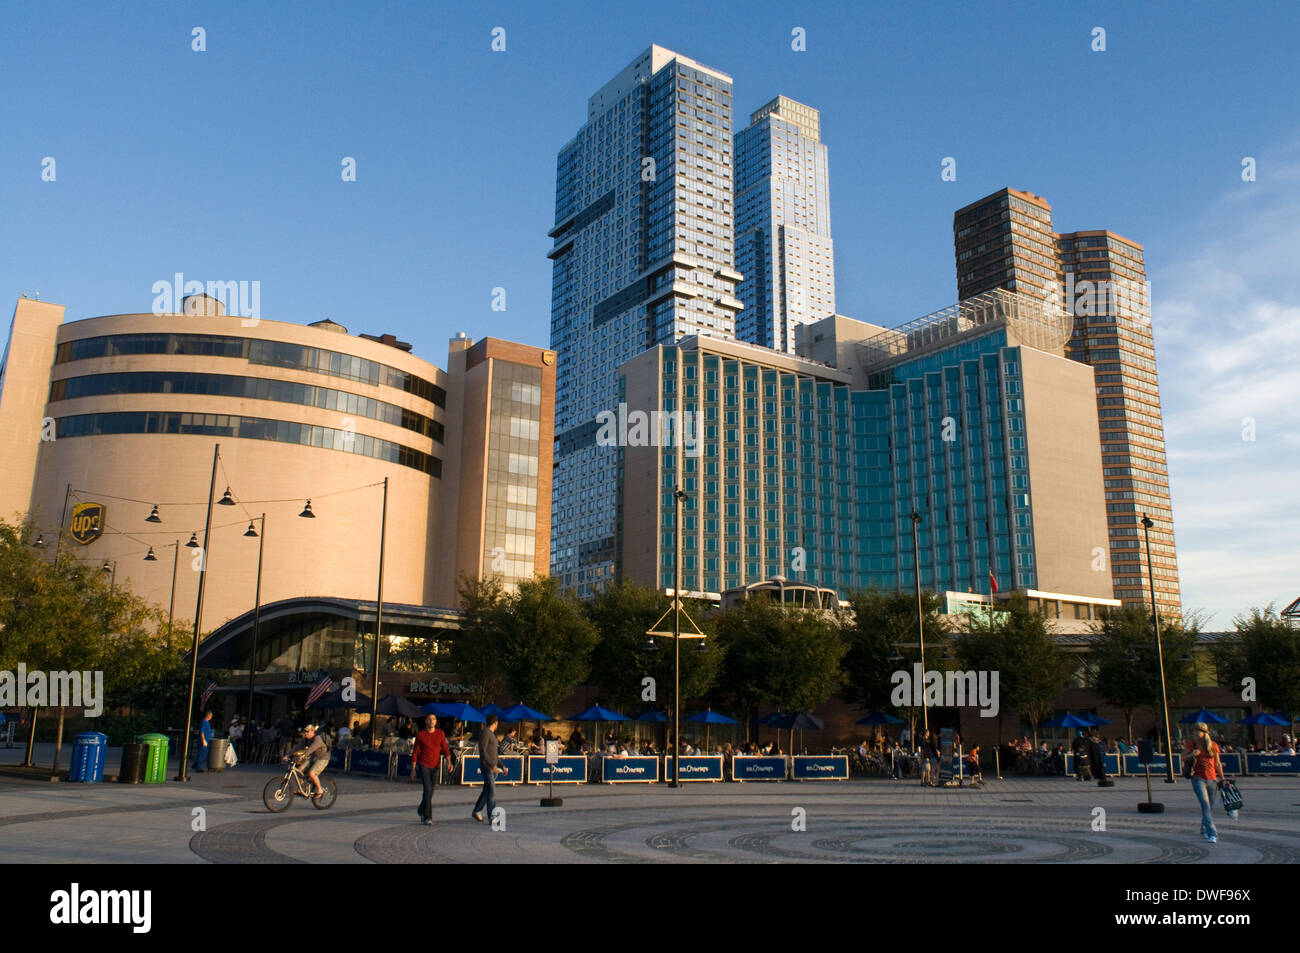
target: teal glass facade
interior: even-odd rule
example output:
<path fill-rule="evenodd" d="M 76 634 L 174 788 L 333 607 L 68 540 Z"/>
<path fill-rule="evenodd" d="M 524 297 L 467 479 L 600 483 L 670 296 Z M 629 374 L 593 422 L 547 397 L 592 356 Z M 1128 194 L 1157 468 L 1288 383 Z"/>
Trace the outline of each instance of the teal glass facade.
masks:
<path fill-rule="evenodd" d="M 700 414 L 702 439 L 696 456 L 671 446 L 659 449 L 659 586 L 673 586 L 673 490 L 679 483 L 687 493 L 682 510 L 683 588 L 716 593 L 776 576 L 836 589 L 842 598 L 855 589 L 909 590 L 916 584 L 910 512 L 922 514 L 918 535 L 921 583 L 925 589 L 988 592 L 991 569 L 1001 591 L 1036 586 L 1019 347 L 1007 347 L 1001 329 L 875 374 L 867 391 L 693 347 L 670 347 L 660 350 L 661 410 Z"/>

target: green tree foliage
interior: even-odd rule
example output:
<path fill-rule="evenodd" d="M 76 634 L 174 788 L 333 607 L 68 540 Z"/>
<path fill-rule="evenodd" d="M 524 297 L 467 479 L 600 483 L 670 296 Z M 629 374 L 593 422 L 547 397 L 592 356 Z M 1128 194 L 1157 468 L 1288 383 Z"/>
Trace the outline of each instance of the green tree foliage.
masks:
<path fill-rule="evenodd" d="M 1031 720 L 1036 745 L 1038 727 L 1051 712 L 1076 667 L 1076 660 L 1057 645 L 1046 612 L 1031 610 L 1023 593 L 1013 593 L 1007 601 L 1000 603 L 986 625 L 971 620 L 970 631 L 957 640 L 956 653 L 964 668 L 999 673 L 999 715 L 1004 710 L 1015 711 Z"/>
<path fill-rule="evenodd" d="M 915 595 L 904 593 L 865 591 L 851 594 L 849 610 L 843 617 L 843 631 L 848 647 L 843 661 L 847 680 L 844 693 L 847 700 L 872 710 L 883 710 L 890 706 L 893 673 L 900 670 L 909 670 L 913 661 L 919 660 L 918 620 Z M 922 619 L 927 647 L 927 668 L 937 668 L 941 650 L 936 647 L 947 640 L 947 631 L 941 616 L 942 600 L 934 593 L 922 593 Z M 896 653 L 903 656 L 903 660 L 890 659 Z"/>
<path fill-rule="evenodd" d="M 505 686 L 500 655 L 500 634 L 496 628 L 496 619 L 504 604 L 506 595 L 498 578 L 492 577 L 481 579 L 462 577 L 458 587 L 463 613 L 459 630 L 454 637 L 451 648 L 452 663 L 471 689 L 471 701 L 481 705 L 504 692 Z"/>
<path fill-rule="evenodd" d="M 12 671 L 21 661 L 29 671 L 103 673 L 105 709 L 132 705 L 141 687 L 159 680 L 174 664 L 177 656 L 166 648 L 166 625 L 158 611 L 124 587 L 115 587 L 99 568 L 77 561 L 65 551 L 56 562 L 49 562 L 31 544 L 31 527 L 17 527 L 0 522 L 0 667 Z M 59 711 L 60 737 L 65 712 Z"/>
<path fill-rule="evenodd" d="M 1292 729 L 1294 733 L 1295 719 L 1300 718 L 1300 632 L 1279 616 L 1271 604 L 1263 609 L 1253 608 L 1247 615 L 1234 618 L 1234 636 L 1217 648 L 1214 654 L 1221 685 L 1239 692 L 1243 687 L 1243 679 L 1254 679 L 1257 700 L 1267 710 L 1287 712 L 1292 718 Z"/>
<path fill-rule="evenodd" d="M 506 593 L 496 579 L 463 581 L 460 589 L 465 615 L 451 654 L 460 672 L 476 686 L 476 702 L 505 691 L 513 698 L 549 714 L 590 675 L 590 656 L 600 638 L 578 599 L 560 591 L 558 581 L 551 577 L 519 583 L 515 590 Z"/>
<path fill-rule="evenodd" d="M 725 652 L 720 688 L 749 715 L 758 704 L 770 704 L 787 711 L 811 709 L 826 701 L 845 682 L 841 664 L 848 647 L 838 618 L 822 612 L 781 607 L 759 596 L 716 614 L 716 637 Z"/>
<path fill-rule="evenodd" d="M 605 703 L 630 713 L 645 707 L 665 709 L 671 705 L 674 682 L 674 647 L 672 638 L 657 638 L 653 649 L 645 649 L 646 633 L 670 607 L 672 601 L 660 591 L 624 580 L 616 585 L 606 587 L 588 603 L 588 614 L 600 634 L 600 642 L 592 656 L 592 676 Z M 704 698 L 714 686 L 722 669 L 723 650 L 714 640 L 707 640 L 704 650 L 698 650 L 699 640 L 687 639 L 681 643 L 681 691 L 683 700 Z M 713 619 L 704 615 L 704 608 L 683 599 L 682 631 L 691 632 L 687 616 L 709 635 Z M 662 625 L 663 631 L 671 631 L 673 618 L 669 615 Z M 643 681 L 648 677 L 655 680 L 649 687 Z"/>
<path fill-rule="evenodd" d="M 1160 669 L 1149 607 L 1124 606 L 1104 612 L 1093 628 L 1097 638 L 1092 648 L 1091 660 L 1098 695 L 1118 708 L 1125 716 L 1128 737 L 1133 738 L 1133 717 L 1139 709 L 1148 709 L 1163 723 Z M 1160 627 L 1164 661 L 1166 693 L 1170 707 L 1174 707 L 1195 684 L 1195 667 L 1181 658 L 1189 654 L 1196 641 L 1197 623 L 1161 617 Z"/>

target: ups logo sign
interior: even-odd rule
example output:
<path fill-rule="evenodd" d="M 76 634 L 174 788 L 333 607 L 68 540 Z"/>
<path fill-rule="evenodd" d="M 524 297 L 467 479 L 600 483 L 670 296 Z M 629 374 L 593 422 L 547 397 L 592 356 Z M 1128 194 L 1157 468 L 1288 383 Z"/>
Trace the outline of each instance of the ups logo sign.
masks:
<path fill-rule="evenodd" d="M 102 503 L 88 502 L 76 504 L 73 508 L 71 521 L 70 534 L 75 541 L 83 545 L 87 545 L 97 539 L 102 535 L 106 509 Z"/>

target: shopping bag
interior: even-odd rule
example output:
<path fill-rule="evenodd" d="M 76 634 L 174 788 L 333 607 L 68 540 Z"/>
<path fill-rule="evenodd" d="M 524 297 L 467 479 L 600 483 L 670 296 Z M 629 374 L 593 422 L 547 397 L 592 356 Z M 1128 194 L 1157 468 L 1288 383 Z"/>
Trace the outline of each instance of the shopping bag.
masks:
<path fill-rule="evenodd" d="M 1236 784 L 1231 780 L 1225 780 L 1220 790 L 1222 803 L 1226 811 L 1230 813 L 1241 810 L 1244 800 Z"/>
<path fill-rule="evenodd" d="M 231 767 L 235 766 L 238 762 L 238 758 L 232 745 L 225 746 L 224 759 L 226 766 Z"/>

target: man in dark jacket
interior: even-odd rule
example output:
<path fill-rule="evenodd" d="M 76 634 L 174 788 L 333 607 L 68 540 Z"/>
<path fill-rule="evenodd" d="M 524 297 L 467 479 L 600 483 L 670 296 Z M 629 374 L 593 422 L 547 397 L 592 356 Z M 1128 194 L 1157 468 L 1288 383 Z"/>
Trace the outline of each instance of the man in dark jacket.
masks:
<path fill-rule="evenodd" d="M 489 715 L 485 724 L 479 734 L 478 739 L 480 772 L 483 779 L 483 786 L 472 812 L 472 817 L 479 822 L 486 821 L 482 811 L 486 808 L 488 820 L 495 810 L 494 783 L 496 774 L 505 770 L 499 763 L 498 748 L 498 740 L 495 733 L 498 720 L 496 715 Z"/>

